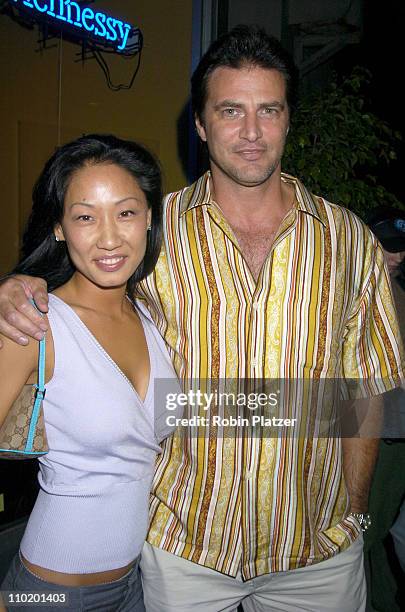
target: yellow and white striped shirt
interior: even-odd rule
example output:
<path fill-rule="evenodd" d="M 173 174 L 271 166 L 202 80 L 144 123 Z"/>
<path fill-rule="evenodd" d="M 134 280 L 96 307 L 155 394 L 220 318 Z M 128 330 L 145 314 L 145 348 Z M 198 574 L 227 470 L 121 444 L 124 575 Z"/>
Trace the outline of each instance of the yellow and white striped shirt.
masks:
<path fill-rule="evenodd" d="M 305 379 L 344 378 L 365 379 L 371 394 L 378 392 L 374 381 L 383 381 L 386 389 L 396 386 L 403 373 L 404 362 L 390 288 L 380 245 L 365 225 L 351 212 L 310 194 L 298 180 L 283 174 L 281 179 L 295 185 L 296 202 L 282 223 L 256 283 L 253 278 L 232 231 L 210 193 L 209 172 L 190 187 L 166 197 L 164 208 L 164 246 L 154 273 L 141 284 L 140 291 L 168 345 L 177 372 L 186 389 L 190 380 L 247 379 Z M 342 470 L 341 444 L 339 437 L 263 437 L 243 435 L 219 435 L 215 427 L 205 427 L 203 432 L 190 427 L 179 431 L 164 443 L 158 462 L 152 490 L 150 544 L 233 577 L 240 567 L 244 579 L 275 571 L 283 571 L 319 562 L 350 546 L 360 529 L 348 512 L 349 502 Z"/>

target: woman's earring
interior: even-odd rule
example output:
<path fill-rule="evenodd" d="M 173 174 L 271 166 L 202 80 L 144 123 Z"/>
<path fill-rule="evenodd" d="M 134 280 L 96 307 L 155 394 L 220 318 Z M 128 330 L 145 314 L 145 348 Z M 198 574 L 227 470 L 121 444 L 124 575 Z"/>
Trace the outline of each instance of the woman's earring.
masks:
<path fill-rule="evenodd" d="M 59 240 L 58 236 L 55 235 L 55 241 L 58 242 L 59 242 Z"/>
<path fill-rule="evenodd" d="M 147 228 L 147 231 L 151 231 L 152 227 L 150 224 Z"/>

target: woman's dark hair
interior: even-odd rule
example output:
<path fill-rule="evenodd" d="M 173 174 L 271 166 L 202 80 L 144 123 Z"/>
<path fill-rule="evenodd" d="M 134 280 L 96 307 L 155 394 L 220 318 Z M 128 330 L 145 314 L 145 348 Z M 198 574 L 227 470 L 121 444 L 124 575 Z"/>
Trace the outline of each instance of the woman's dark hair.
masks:
<path fill-rule="evenodd" d="M 284 78 L 286 86 L 286 97 L 290 113 L 291 114 L 296 105 L 297 81 L 297 70 L 291 57 L 276 38 L 270 36 L 262 29 L 257 26 L 238 25 L 212 43 L 207 51 L 200 61 L 192 76 L 191 83 L 191 98 L 194 115 L 203 123 L 203 114 L 207 98 L 207 89 L 209 77 L 216 68 L 220 67 L 241 68 L 245 66 L 256 66 L 261 68 L 278 70 Z"/>
<path fill-rule="evenodd" d="M 145 195 L 149 209 L 152 211 L 151 230 L 147 232 L 147 245 L 144 259 L 128 281 L 128 291 L 133 292 L 137 283 L 151 273 L 157 261 L 160 252 L 162 236 L 161 221 L 161 203 L 162 197 L 161 174 L 159 164 L 152 154 L 135 142 L 123 140 L 111 135 L 90 134 L 59 147 L 46 164 L 33 189 L 33 207 L 23 237 L 22 258 L 13 272 L 42 277 L 46 280 L 50 291 L 67 282 L 72 276 L 75 270 L 70 260 L 65 242 L 55 242 L 54 227 L 62 221 L 64 210 L 64 201 L 69 182 L 75 172 L 86 166 L 105 163 L 114 164 L 129 172 L 136 180 Z"/>

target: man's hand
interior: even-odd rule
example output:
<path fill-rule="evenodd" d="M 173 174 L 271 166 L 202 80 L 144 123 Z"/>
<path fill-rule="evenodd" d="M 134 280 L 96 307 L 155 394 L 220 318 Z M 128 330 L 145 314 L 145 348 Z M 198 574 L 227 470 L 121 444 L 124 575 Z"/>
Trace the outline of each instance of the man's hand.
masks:
<path fill-rule="evenodd" d="M 47 287 L 45 281 L 41 279 L 22 275 L 16 275 L 1 282 L 0 287 L 0 332 L 15 342 L 22 345 L 28 344 L 28 336 L 38 340 L 42 339 L 44 333 L 48 328 L 41 316 L 33 306 L 29 303 L 29 298 L 33 298 L 39 310 L 45 313 L 48 311 L 48 302 Z M 2 347 L 2 343 L 0 339 L 0 348 Z"/>

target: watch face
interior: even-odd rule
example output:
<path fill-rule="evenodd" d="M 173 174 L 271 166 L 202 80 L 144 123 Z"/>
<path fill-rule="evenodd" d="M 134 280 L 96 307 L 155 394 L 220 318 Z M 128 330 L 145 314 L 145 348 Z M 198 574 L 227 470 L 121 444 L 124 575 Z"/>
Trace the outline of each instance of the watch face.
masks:
<path fill-rule="evenodd" d="M 363 532 L 367 530 L 371 525 L 372 524 L 371 517 L 369 513 L 351 513 L 352 516 L 356 519 L 360 526 Z"/>

